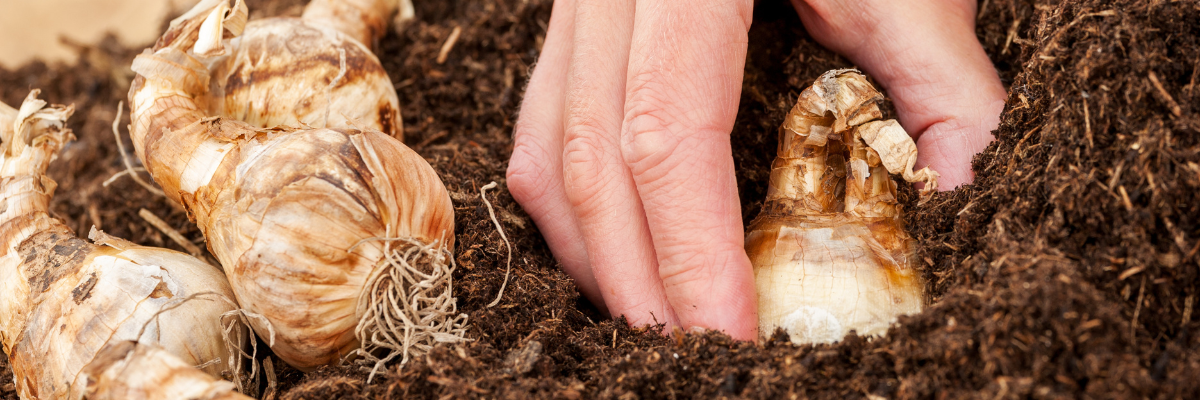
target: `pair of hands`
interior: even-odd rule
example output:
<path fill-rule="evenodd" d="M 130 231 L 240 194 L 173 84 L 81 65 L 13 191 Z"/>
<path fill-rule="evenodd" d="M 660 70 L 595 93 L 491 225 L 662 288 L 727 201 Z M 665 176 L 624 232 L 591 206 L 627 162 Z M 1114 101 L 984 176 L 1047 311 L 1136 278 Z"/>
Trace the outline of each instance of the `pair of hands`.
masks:
<path fill-rule="evenodd" d="M 589 300 L 612 315 L 625 315 L 633 325 L 665 323 L 670 327 L 717 329 L 739 339 L 757 339 L 756 294 L 751 266 L 744 249 L 744 234 L 731 150 L 730 137 L 739 101 L 754 0 L 557 0 L 542 51 L 528 86 L 514 134 L 514 148 L 508 171 L 508 188 L 542 231 L 554 255 Z M 817 41 L 849 59 L 881 83 L 893 99 L 903 127 L 918 139 L 918 167 L 929 166 L 941 173 L 940 186 L 950 188 L 973 181 L 970 160 L 991 141 L 1007 94 L 974 33 L 976 3 L 972 0 L 792 0 L 806 28 Z"/>

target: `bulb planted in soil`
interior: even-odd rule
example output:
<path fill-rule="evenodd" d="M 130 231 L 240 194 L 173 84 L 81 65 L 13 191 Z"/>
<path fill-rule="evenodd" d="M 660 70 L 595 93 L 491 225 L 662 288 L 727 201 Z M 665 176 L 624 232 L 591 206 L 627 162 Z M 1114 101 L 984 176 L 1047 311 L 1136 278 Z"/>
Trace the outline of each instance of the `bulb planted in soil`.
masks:
<path fill-rule="evenodd" d="M 908 182 L 923 181 L 925 196 L 936 188 L 937 173 L 926 169 L 913 171 L 917 146 L 895 120 L 880 121 L 882 114 L 878 106 L 883 97 L 855 70 L 836 70 L 825 73 L 804 92 L 781 126 L 778 153 L 772 166 L 767 198 L 761 213 L 751 224 L 745 241 L 754 269 L 758 296 L 760 333 L 771 335 L 778 327 L 786 330 L 794 343 L 826 343 L 838 341 L 852 330 L 861 335 L 883 335 L 898 316 L 919 313 L 924 305 L 923 282 L 912 265 L 914 240 L 904 231 L 896 198 L 896 185 L 888 173 L 900 173 Z"/>

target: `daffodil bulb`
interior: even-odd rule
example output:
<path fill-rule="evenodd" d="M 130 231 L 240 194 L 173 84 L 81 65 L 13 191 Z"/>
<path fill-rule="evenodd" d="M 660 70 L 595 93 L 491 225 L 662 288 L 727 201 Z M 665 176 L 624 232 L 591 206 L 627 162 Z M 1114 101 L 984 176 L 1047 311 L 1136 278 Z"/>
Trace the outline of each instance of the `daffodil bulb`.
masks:
<path fill-rule="evenodd" d="M 826 343 L 840 340 L 852 330 L 861 335 L 883 335 L 899 316 L 920 313 L 925 301 L 924 283 L 915 267 L 914 240 L 904 231 L 894 183 L 888 173 L 901 174 L 907 181 L 924 181 L 926 194 L 936 187 L 937 173 L 927 169 L 913 171 L 917 147 L 895 120 L 882 121 L 878 104 L 883 98 L 862 75 L 852 69 L 827 72 L 803 92 L 780 129 L 778 155 L 772 164 L 768 192 L 761 214 L 751 223 L 746 239 L 746 249 L 753 265 L 758 297 L 760 331 L 766 336 L 783 327 L 794 343 Z"/>
<path fill-rule="evenodd" d="M 222 56 L 212 48 L 234 46 L 241 38 L 233 27 L 241 26 L 246 12 L 223 1 L 176 22 L 155 46 L 136 58 L 131 69 L 138 74 L 131 87 L 132 136 L 150 174 L 168 196 L 184 205 L 206 238 L 208 247 L 221 263 L 241 306 L 262 319 L 250 319 L 255 330 L 285 362 L 304 370 L 338 362 L 352 352 L 367 358 L 379 356 L 377 366 L 392 359 L 401 363 L 428 350 L 435 343 L 462 340 L 466 315 L 458 314 L 451 288 L 454 217 L 449 195 L 432 166 L 390 134 L 362 126 L 265 128 L 210 110 L 203 105 L 211 93 L 211 64 Z"/>
<path fill-rule="evenodd" d="M 189 365 L 207 365 L 202 372 L 218 376 L 228 364 L 228 352 L 222 337 L 221 315 L 237 308 L 230 287 L 220 270 L 189 255 L 165 249 L 140 246 L 94 231 L 95 244 L 79 238 L 61 221 L 50 214 L 49 205 L 57 184 L 45 175 L 46 168 L 73 135 L 64 123 L 74 110 L 69 107 L 51 106 L 36 98 L 35 90 L 17 110 L 0 103 L 0 137 L 3 141 L 0 172 L 0 338 L 10 361 L 18 394 L 24 399 L 81 399 L 84 395 L 88 379 L 80 371 L 110 342 L 136 340 L 157 345 Z"/>

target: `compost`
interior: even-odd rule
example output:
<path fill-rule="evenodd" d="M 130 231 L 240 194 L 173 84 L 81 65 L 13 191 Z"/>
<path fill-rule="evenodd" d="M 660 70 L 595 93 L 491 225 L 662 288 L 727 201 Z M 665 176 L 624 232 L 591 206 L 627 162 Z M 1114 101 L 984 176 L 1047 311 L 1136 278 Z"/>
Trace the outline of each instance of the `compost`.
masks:
<path fill-rule="evenodd" d="M 630 329 L 623 321 L 606 319 L 578 295 L 570 278 L 560 271 L 532 221 L 503 189 L 512 131 L 524 87 L 543 41 L 552 3 L 544 0 L 418 1 L 416 21 L 382 39 L 378 53 L 398 92 L 406 142 L 440 172 L 455 206 L 458 307 L 469 316 L 468 343 L 435 347 L 428 355 L 374 376 L 355 366 L 325 367 L 309 374 L 292 369 L 269 353 L 259 356 L 274 366 L 260 384 L 263 399 L 383 398 L 718 398 L 1200 398 L 1200 319 L 1195 312 L 1200 275 L 1200 79 L 1200 1 L 981 0 L 976 31 L 1010 92 L 995 142 L 975 159 L 976 183 L 919 204 L 916 191 L 903 184 L 899 195 L 932 301 L 921 314 L 904 318 L 881 339 L 850 336 L 836 344 L 794 346 L 780 333 L 759 344 L 732 341 L 719 333 L 659 335 L 655 329 Z M 184 250 L 138 214 L 144 208 L 199 245 L 204 240 L 185 212 L 124 176 L 103 184 L 125 168 L 110 128 L 132 79 L 129 63 L 142 48 L 126 48 L 111 39 L 81 51 L 77 64 L 33 64 L 0 73 L 0 100 L 15 105 L 34 87 L 51 103 L 74 104 L 78 110 L 69 124 L 78 137 L 49 172 L 59 185 L 52 210 L 80 234 L 95 226 L 136 243 Z M 800 92 L 824 71 L 853 66 L 813 42 L 787 2 L 763 0 L 756 7 L 739 113 L 732 136 L 745 223 L 760 212 L 780 123 Z M 486 193 L 514 249 L 512 272 L 500 303 L 489 308 L 505 280 L 506 246 L 490 218 L 479 189 L 494 180 L 502 189 Z M 303 0 L 249 0 L 252 16 L 299 15 Z M 11 369 L 2 361 L 0 398 L 16 399 Z M 441 64 L 438 53 L 456 28 L 461 33 Z"/>

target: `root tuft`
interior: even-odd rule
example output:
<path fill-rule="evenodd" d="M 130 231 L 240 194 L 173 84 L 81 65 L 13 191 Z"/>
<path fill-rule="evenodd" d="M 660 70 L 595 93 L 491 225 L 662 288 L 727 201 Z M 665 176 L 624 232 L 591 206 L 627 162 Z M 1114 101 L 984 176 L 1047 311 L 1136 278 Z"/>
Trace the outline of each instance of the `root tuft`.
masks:
<path fill-rule="evenodd" d="M 465 341 L 467 315 L 458 313 L 456 299 L 453 294 L 452 274 L 456 266 L 450 251 L 438 241 L 428 245 L 412 238 L 367 239 L 384 242 L 384 257 L 369 277 L 359 298 L 357 313 L 360 319 L 354 333 L 362 346 L 346 357 L 360 359 L 356 361 L 370 371 L 368 384 L 377 372 L 399 356 L 401 367 L 413 358 L 426 355 L 436 343 L 453 343 Z"/>

